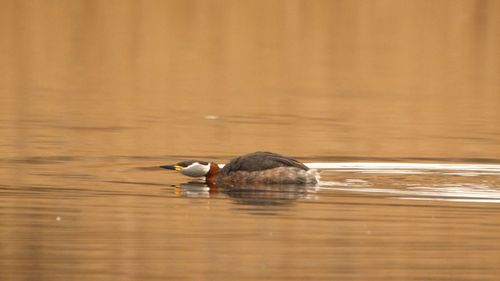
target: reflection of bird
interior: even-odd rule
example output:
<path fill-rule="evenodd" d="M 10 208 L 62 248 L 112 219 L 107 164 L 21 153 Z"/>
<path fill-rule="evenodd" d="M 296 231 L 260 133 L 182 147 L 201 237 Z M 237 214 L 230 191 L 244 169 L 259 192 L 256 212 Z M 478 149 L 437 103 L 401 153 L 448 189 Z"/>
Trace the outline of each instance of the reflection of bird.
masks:
<path fill-rule="evenodd" d="M 319 177 L 319 173 L 315 170 L 311 170 L 306 166 L 298 161 L 275 153 L 267 152 L 255 152 L 233 159 L 221 169 L 216 163 L 194 160 L 183 161 L 173 165 L 165 165 L 160 167 L 177 171 L 185 175 L 193 177 L 205 177 L 208 183 L 214 183 L 220 186 L 232 186 L 244 184 L 317 184 Z"/>

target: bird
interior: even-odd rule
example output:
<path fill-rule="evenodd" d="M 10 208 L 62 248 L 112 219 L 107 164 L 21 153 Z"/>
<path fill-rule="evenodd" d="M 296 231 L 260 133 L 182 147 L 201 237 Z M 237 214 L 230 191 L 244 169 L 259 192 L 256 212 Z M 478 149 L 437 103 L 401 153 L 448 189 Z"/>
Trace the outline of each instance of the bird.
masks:
<path fill-rule="evenodd" d="M 257 151 L 233 159 L 221 169 L 217 163 L 197 160 L 188 160 L 179 162 L 173 165 L 162 165 L 161 168 L 177 171 L 184 175 L 191 177 L 205 177 L 205 181 L 210 184 L 215 184 L 222 187 L 229 187 L 253 184 L 278 184 L 311 185 L 319 183 L 319 175 L 318 171 L 314 169 L 310 169 L 302 163 L 296 160 L 273 152 Z"/>

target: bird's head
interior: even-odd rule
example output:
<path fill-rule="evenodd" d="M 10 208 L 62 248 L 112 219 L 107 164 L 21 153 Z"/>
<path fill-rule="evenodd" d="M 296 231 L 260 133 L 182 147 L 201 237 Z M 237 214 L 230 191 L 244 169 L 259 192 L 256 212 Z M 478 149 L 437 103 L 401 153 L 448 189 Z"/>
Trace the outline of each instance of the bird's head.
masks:
<path fill-rule="evenodd" d="M 160 166 L 161 168 L 178 171 L 179 172 L 184 175 L 192 177 L 203 177 L 208 175 L 211 169 L 212 163 L 207 162 L 203 161 L 193 160 L 188 160 L 186 161 L 182 161 L 174 165 L 164 165 Z"/>

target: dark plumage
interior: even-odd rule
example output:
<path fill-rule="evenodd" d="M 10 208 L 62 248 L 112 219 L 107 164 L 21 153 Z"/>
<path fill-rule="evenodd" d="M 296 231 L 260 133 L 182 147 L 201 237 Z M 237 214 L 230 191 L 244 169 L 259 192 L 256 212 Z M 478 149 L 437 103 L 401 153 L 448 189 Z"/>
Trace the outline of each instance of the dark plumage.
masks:
<path fill-rule="evenodd" d="M 206 165 L 209 163 L 205 161 L 195 160 L 186 160 L 184 161 L 179 162 L 176 164 L 183 167 L 187 167 L 192 164 L 196 162 L 200 163 L 201 164 Z"/>
<path fill-rule="evenodd" d="M 256 152 L 248 154 L 232 159 L 228 164 L 227 163 L 219 173 L 220 176 L 226 176 L 233 172 L 240 171 L 251 172 L 260 171 L 282 167 L 295 167 L 306 171 L 310 169 L 303 164 L 294 159 L 289 158 L 275 153 L 269 152 Z"/>

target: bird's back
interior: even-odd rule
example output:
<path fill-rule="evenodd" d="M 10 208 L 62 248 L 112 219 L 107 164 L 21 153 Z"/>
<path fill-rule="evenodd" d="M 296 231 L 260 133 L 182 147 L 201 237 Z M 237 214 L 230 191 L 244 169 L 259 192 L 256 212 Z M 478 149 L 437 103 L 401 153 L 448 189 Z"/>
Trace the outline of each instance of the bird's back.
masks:
<path fill-rule="evenodd" d="M 255 152 L 249 154 L 238 157 L 233 159 L 227 164 L 224 167 L 220 172 L 220 176 L 226 176 L 233 172 L 241 171 L 248 172 L 262 171 L 282 167 L 294 167 L 305 171 L 309 170 L 309 168 L 295 159 L 289 158 L 275 153 L 269 152 Z"/>

